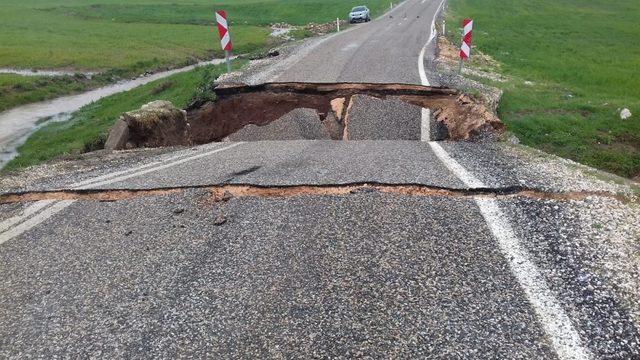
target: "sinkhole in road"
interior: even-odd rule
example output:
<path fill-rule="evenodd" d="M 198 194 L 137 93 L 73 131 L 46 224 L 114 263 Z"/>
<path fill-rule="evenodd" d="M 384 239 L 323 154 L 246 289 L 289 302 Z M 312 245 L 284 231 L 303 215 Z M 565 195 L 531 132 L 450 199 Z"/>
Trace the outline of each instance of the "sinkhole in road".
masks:
<path fill-rule="evenodd" d="M 155 121 L 153 126 L 137 126 L 131 123 L 122 125 L 126 128 L 126 139 L 106 142 L 119 144 L 120 148 L 202 144 L 218 141 L 298 140 L 303 139 L 328 140 L 467 140 L 487 134 L 502 133 L 505 128 L 494 112 L 479 98 L 448 88 L 401 84 L 341 83 L 267 83 L 259 85 L 231 84 L 218 85 L 213 88 L 216 100 L 191 104 L 184 112 L 181 119 L 171 121 L 167 124 Z"/>

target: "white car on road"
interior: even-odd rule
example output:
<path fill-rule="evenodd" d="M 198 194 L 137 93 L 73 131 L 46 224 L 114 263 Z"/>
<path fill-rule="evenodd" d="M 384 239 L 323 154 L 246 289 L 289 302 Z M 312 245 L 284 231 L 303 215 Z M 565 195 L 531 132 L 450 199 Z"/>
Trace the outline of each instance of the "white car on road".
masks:
<path fill-rule="evenodd" d="M 370 15 L 370 10 L 365 6 L 357 6 L 352 9 L 349 14 L 349 23 L 360 22 L 368 22 L 371 20 Z"/>

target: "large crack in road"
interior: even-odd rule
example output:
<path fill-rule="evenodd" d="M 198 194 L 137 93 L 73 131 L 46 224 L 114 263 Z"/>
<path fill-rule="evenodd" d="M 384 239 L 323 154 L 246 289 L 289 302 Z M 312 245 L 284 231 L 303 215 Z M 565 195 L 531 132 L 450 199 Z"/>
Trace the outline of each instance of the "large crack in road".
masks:
<path fill-rule="evenodd" d="M 592 191 L 553 192 L 514 186 L 510 187 L 461 189 L 411 184 L 353 183 L 352 184 L 330 185 L 263 186 L 250 184 L 216 185 L 174 187 L 151 189 L 132 190 L 112 189 L 91 189 L 36 191 L 9 193 L 0 195 L 0 204 L 17 203 L 50 200 L 58 201 L 65 200 L 98 201 L 118 201 L 141 197 L 160 196 L 196 189 L 203 189 L 211 192 L 211 199 L 215 202 L 224 201 L 234 198 L 250 197 L 269 198 L 280 198 L 302 196 L 322 196 L 345 195 L 369 192 L 389 193 L 408 196 L 430 197 L 434 196 L 468 198 L 507 198 L 520 197 L 538 200 L 550 200 L 561 201 L 582 200 L 594 196 L 618 200 L 624 203 L 633 202 L 629 198 L 607 192 Z"/>

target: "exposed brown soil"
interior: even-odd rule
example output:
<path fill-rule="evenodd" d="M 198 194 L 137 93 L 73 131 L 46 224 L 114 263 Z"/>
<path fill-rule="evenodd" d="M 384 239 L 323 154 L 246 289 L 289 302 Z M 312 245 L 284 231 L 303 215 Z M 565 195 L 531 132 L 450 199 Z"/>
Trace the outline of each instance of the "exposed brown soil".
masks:
<path fill-rule="evenodd" d="M 454 44 L 445 36 L 438 36 L 438 58 L 442 61 L 446 62 L 452 66 L 456 66 L 459 61 L 459 57 L 460 49 L 459 45 Z M 466 63 L 475 67 L 489 67 L 494 68 L 500 66 L 497 62 L 489 56 L 483 53 L 474 46 L 472 46 L 472 54 L 471 58 L 467 59 Z"/>
<path fill-rule="evenodd" d="M 252 86 L 242 84 L 215 87 L 217 101 L 187 109 L 187 116 L 191 131 L 191 142 L 198 144 L 220 140 L 249 124 L 264 125 L 276 120 L 295 109 L 302 108 L 315 109 L 324 123 L 331 114 L 344 128 L 343 140 L 348 140 L 348 127 L 349 105 L 345 111 L 344 104 L 351 104 L 351 96 L 358 94 L 383 99 L 392 96 L 410 104 L 432 109 L 436 119 L 447 127 L 450 140 L 462 140 L 471 138 L 480 131 L 504 132 L 505 127 L 500 121 L 481 101 L 452 89 L 400 84 L 356 84 L 346 83 L 324 84 L 302 83 L 270 83 Z"/>
<path fill-rule="evenodd" d="M 269 198 L 279 198 L 303 196 L 334 196 L 356 194 L 362 192 L 375 192 L 395 194 L 407 196 L 418 196 L 427 197 L 434 196 L 472 198 L 499 198 L 524 197 L 539 200 L 552 200 L 561 201 L 582 200 L 591 196 L 614 198 L 620 201 L 626 202 L 631 201 L 624 197 L 606 192 L 583 191 L 579 192 L 561 192 L 557 193 L 528 189 L 513 188 L 495 189 L 449 189 L 423 185 L 405 184 L 380 184 L 358 183 L 346 185 L 311 185 L 287 186 L 224 185 L 170 188 L 141 190 L 68 190 L 18 193 L 0 195 L 0 204 L 28 202 L 47 200 L 73 200 L 109 202 L 149 196 L 161 196 L 178 193 L 191 189 L 204 189 L 210 191 L 212 202 L 226 201 L 232 198 L 252 197 Z"/>
<path fill-rule="evenodd" d="M 437 140 L 463 140 L 472 139 L 480 134 L 504 132 L 505 127 L 492 110 L 480 99 L 448 88 L 403 84 L 331 83 L 268 83 L 254 86 L 242 84 L 218 86 L 213 88 L 217 99 L 213 102 L 192 104 L 186 111 L 175 108 L 169 102 L 158 101 L 145 105 L 141 109 L 123 114 L 111 130 L 105 146 L 109 150 L 128 149 L 138 147 L 153 147 L 202 144 L 223 140 L 249 125 L 262 126 L 270 124 L 297 109 L 309 109 L 316 112 L 321 123 L 324 128 L 319 133 L 326 135 L 321 139 L 349 140 L 349 115 L 353 105 L 352 98 L 358 94 L 382 100 L 389 98 L 432 110 L 434 120 L 431 125 L 442 131 Z"/>

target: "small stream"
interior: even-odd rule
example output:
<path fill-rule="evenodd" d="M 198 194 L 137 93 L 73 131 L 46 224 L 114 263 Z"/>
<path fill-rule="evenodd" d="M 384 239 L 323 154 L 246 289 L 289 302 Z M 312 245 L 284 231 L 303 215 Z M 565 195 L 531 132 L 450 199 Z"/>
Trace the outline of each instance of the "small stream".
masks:
<path fill-rule="evenodd" d="M 76 72 L 72 71 L 50 70 L 22 69 L 8 68 L 0 68 L 0 74 L 11 74 L 23 76 L 41 76 L 50 77 L 73 76 L 79 74 L 89 78 L 99 73 L 97 72 Z"/>
<path fill-rule="evenodd" d="M 131 80 L 127 80 L 79 94 L 67 96 L 41 102 L 24 105 L 0 113 L 0 169 L 12 159 L 17 156 L 17 149 L 38 128 L 51 121 L 65 121 L 69 119 L 71 114 L 87 104 L 117 93 L 130 90 L 134 88 L 171 75 L 192 70 L 198 66 L 223 64 L 224 59 L 216 59 L 202 62 L 182 68 L 156 73 Z M 42 118 L 52 118 L 43 123 Z"/>

